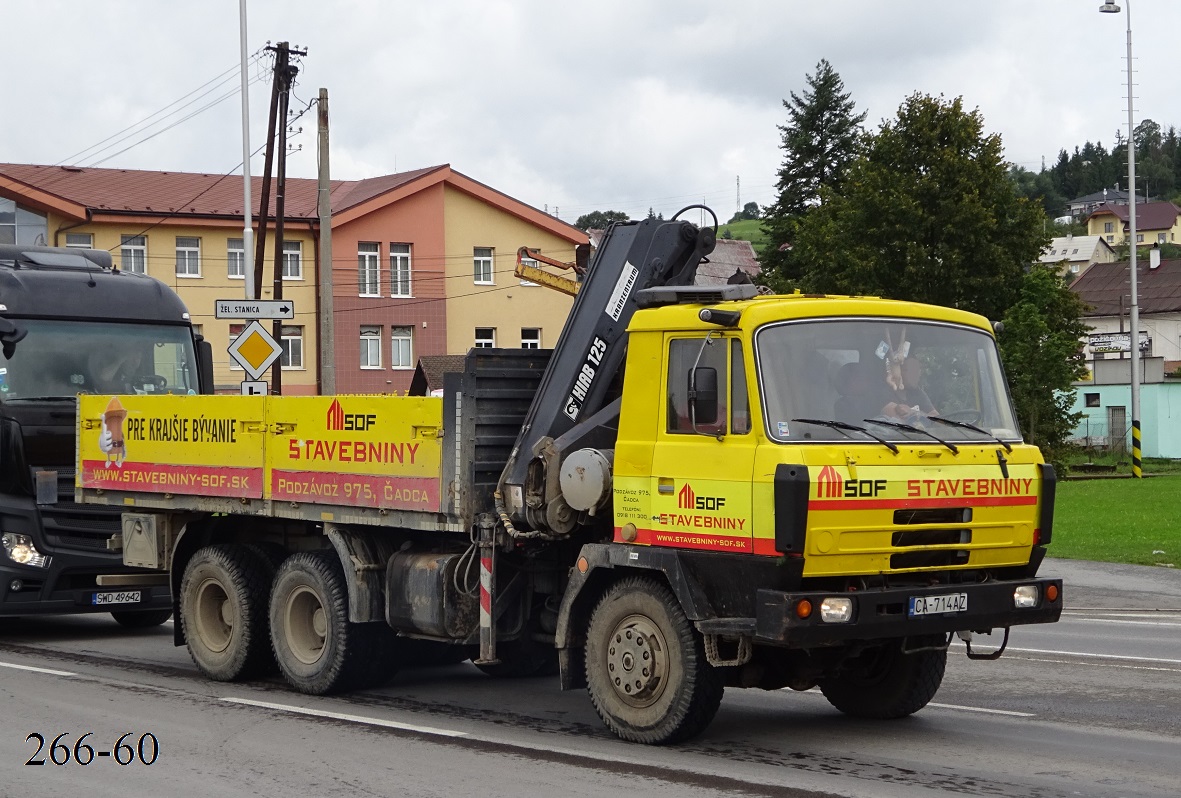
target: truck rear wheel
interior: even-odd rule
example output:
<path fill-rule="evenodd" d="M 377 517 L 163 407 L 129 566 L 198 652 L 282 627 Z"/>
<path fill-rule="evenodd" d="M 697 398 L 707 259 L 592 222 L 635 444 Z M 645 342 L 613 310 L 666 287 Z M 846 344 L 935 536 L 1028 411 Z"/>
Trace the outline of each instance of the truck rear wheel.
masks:
<path fill-rule="evenodd" d="M 304 693 L 320 695 L 370 686 L 393 672 L 392 656 L 385 638 L 392 638 L 392 631 L 377 624 L 352 623 L 348 619 L 348 590 L 340 561 L 331 551 L 294 554 L 281 565 L 276 575 L 270 601 L 271 644 L 280 669 L 292 687 Z"/>
<path fill-rule="evenodd" d="M 586 668 L 589 695 L 599 715 L 610 730 L 622 739 L 649 744 L 662 744 L 683 741 L 705 730 L 717 711 L 725 688 L 718 672 L 707 663 L 701 639 L 666 586 L 648 577 L 630 577 L 612 586 L 592 612 L 587 635 Z"/>
<path fill-rule="evenodd" d="M 200 671 L 209 678 L 219 681 L 239 681 L 262 675 L 275 666 L 269 647 L 266 612 L 271 570 L 258 554 L 245 547 L 225 545 L 211 545 L 198 550 L 186 566 L 181 588 L 180 615 L 190 655 Z"/>
<path fill-rule="evenodd" d="M 872 719 L 895 719 L 911 715 L 924 707 L 935 695 L 942 681 L 946 664 L 946 650 L 926 650 L 908 654 L 903 652 L 901 641 L 885 645 L 863 653 L 838 675 L 820 681 L 821 692 L 835 708 L 852 717 Z"/>

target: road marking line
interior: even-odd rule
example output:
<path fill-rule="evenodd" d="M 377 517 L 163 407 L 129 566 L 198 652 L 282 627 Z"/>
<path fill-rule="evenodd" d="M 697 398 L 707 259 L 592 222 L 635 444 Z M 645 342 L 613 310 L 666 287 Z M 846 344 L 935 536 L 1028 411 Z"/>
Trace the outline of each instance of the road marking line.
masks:
<path fill-rule="evenodd" d="M 404 723 L 362 716 L 261 701 L 239 698 L 226 697 L 219 700 L 225 702 L 331 719 L 448 737 L 467 737 L 469 733 Z"/>
<path fill-rule="evenodd" d="M 0 667 L 22 670 L 52 675 L 69 677 L 76 676 L 77 673 L 51 669 L 24 665 L 0 662 Z"/>
<path fill-rule="evenodd" d="M 1140 625 L 1170 627 L 1181 627 L 1181 622 L 1144 621 L 1080 617 L 1073 617 L 1068 620 L 1074 622 L 1105 623 L 1123 625 Z"/>
<path fill-rule="evenodd" d="M 1036 713 L 1032 713 L 966 706 L 940 703 L 930 702 L 926 706 L 974 712 L 1019 717 L 1036 717 Z"/>
<path fill-rule="evenodd" d="M 1010 647 L 1005 650 L 1012 652 L 1016 652 L 1089 658 L 1120 660 L 1176 665 L 1181 665 L 1181 660 L 1175 659 L 1128 656 L 1057 650 L 1050 650 Z"/>
<path fill-rule="evenodd" d="M 1093 667 L 1124 669 L 1153 672 L 1176 673 L 1181 673 L 1181 669 L 1176 668 L 1154 667 L 1142 665 L 1136 665 L 1112 663 L 1092 663 Z M 1034 657 L 1023 657 L 1022 660 L 1029 662 L 1042 662 L 1058 664 L 1073 664 L 1070 660 L 1060 659 L 1045 659 Z"/>

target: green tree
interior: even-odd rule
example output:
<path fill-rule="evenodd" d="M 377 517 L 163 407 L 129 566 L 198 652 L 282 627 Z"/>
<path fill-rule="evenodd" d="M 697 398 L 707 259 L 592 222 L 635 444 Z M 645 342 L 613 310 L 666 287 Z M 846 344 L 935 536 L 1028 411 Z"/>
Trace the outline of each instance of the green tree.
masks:
<path fill-rule="evenodd" d="M 778 126 L 784 158 L 777 174 L 777 200 L 764 211 L 764 228 L 769 239 L 760 256 L 764 274 L 782 289 L 799 279 L 799 272 L 792 251 L 797 226 L 807 213 L 823 203 L 822 189 L 839 192 L 848 166 L 857 155 L 865 113 L 855 113 L 855 105 L 844 88 L 843 81 L 827 60 L 822 59 L 817 65 L 815 74 L 806 76 L 807 87 L 801 97 L 793 92 L 782 102 L 788 113 L 787 125 Z"/>
<path fill-rule="evenodd" d="M 630 220 L 627 213 L 616 211 L 594 211 L 578 217 L 575 222 L 574 226 L 584 231 L 592 229 L 605 229 L 613 222 L 625 222 Z"/>
<path fill-rule="evenodd" d="M 1018 300 L 1005 314 L 999 342 L 1016 412 L 1025 440 L 1039 446 L 1047 460 L 1061 462 L 1065 442 L 1083 414 L 1071 412 L 1075 391 L 1071 383 L 1084 377 L 1086 370 L 1081 340 L 1088 330 L 1082 319 L 1085 306 L 1076 294 L 1070 290 L 1064 277 L 1053 267 L 1036 264 L 1023 277 Z"/>
<path fill-rule="evenodd" d="M 978 111 L 965 112 L 960 97 L 951 102 L 915 93 L 904 102 L 896 117 L 867 139 L 861 156 L 852 163 L 839 189 L 822 189 L 823 201 L 801 218 L 791 254 L 799 267 L 801 287 L 808 291 L 832 293 L 867 293 L 967 309 L 997 320 L 1017 299 L 1026 265 L 1036 261 L 1049 238 L 1044 229 L 1045 214 L 1037 203 L 1019 196 L 1003 159 L 1000 137 L 983 131 L 983 120 Z"/>
<path fill-rule="evenodd" d="M 750 220 L 756 220 L 760 218 L 761 212 L 756 202 L 749 202 L 744 205 L 742 210 L 735 213 L 728 223 L 732 223 L 737 221 Z"/>

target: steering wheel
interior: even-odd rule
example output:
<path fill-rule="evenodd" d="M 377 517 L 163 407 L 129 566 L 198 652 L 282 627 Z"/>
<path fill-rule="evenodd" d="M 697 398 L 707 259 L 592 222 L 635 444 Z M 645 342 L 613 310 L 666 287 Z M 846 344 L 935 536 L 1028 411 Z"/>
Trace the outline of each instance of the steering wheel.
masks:
<path fill-rule="evenodd" d="M 969 409 L 965 410 L 957 411 L 946 413 L 940 413 L 940 417 L 944 418 L 950 421 L 955 421 L 972 424 L 977 424 L 981 419 L 982 415 L 981 411 L 974 409 Z"/>
<path fill-rule="evenodd" d="M 136 376 L 128 381 L 131 384 L 138 386 L 152 386 L 155 392 L 163 392 L 167 386 L 167 382 L 166 378 L 160 375 L 152 374 L 145 374 Z"/>

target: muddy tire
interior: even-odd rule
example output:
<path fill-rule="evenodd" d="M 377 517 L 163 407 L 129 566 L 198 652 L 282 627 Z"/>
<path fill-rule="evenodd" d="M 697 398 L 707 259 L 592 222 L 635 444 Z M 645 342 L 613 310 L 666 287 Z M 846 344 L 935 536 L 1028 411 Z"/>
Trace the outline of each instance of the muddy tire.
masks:
<path fill-rule="evenodd" d="M 820 689 L 832 706 L 849 716 L 870 719 L 895 719 L 908 716 L 923 708 L 935 695 L 942 681 L 946 664 L 946 651 L 923 651 L 911 654 L 902 653 L 901 643 L 894 643 L 863 653 L 839 674 L 820 681 Z"/>
<path fill-rule="evenodd" d="M 630 577 L 611 587 L 592 612 L 587 633 L 586 668 L 588 691 L 594 707 L 608 728 L 622 739 L 649 744 L 673 743 L 689 739 L 706 728 L 718 710 L 724 689 L 720 674 L 707 662 L 701 639 L 667 586 L 648 577 Z"/>
<path fill-rule="evenodd" d="M 154 627 L 164 624 L 172 615 L 172 611 L 168 609 L 157 609 L 159 610 L 138 611 L 124 610 L 111 612 L 113 619 L 123 627 L 131 629 L 141 629 Z"/>
<path fill-rule="evenodd" d="M 274 668 L 267 631 L 267 601 L 270 585 L 270 569 L 257 553 L 241 546 L 213 545 L 198 550 L 187 564 L 181 586 L 180 617 L 190 655 L 200 671 L 206 676 L 217 681 L 241 681 L 264 675 Z"/>
<path fill-rule="evenodd" d="M 284 561 L 277 572 L 271 592 L 269 613 L 272 649 L 284 677 L 295 689 L 308 694 L 321 695 L 368 687 L 392 674 L 392 633 L 382 625 L 353 623 L 348 620 L 348 593 L 344 574 L 339 560 L 333 552 L 322 551 L 295 554 Z"/>

